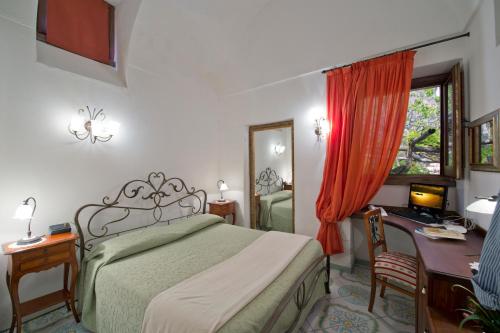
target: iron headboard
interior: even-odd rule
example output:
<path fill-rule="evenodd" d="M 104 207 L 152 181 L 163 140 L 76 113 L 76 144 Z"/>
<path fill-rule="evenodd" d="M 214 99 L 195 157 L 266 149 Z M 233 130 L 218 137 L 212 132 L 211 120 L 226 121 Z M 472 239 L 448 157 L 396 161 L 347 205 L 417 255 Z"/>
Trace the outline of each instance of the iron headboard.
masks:
<path fill-rule="evenodd" d="M 256 179 L 256 189 L 255 189 L 257 193 L 261 193 L 264 190 L 268 192 L 262 194 L 266 195 L 272 193 L 271 190 L 273 186 L 282 190 L 283 188 L 283 179 L 277 174 L 276 170 L 267 167 L 265 170 L 261 171 L 259 175 Z"/>
<path fill-rule="evenodd" d="M 85 251 L 90 251 L 99 239 L 117 236 L 125 232 L 148 227 L 156 224 L 165 222 L 169 224 L 173 221 L 206 212 L 207 195 L 205 190 L 192 188 L 188 188 L 183 180 L 177 177 L 167 178 L 163 172 L 151 172 L 145 180 L 133 180 L 124 184 L 113 201 L 107 195 L 102 199 L 102 203 L 86 204 L 77 210 L 74 220 L 79 236 L 80 259 L 84 259 Z M 152 213 L 153 222 L 148 224 L 111 232 L 107 226 L 126 220 L 133 211 L 144 211 Z M 163 218 L 165 207 L 176 206 L 187 211 L 186 215 L 170 218 Z M 105 219 L 102 212 L 122 209 L 121 215 L 117 218 Z M 93 208 L 95 209 L 87 220 L 81 221 L 83 212 Z M 126 205 L 127 199 L 136 199 L 135 204 Z M 97 216 L 104 218 L 104 221 L 100 220 L 97 227 L 95 225 Z M 87 231 L 88 237 L 86 240 L 83 229 Z M 140 207 L 139 203 L 145 205 Z"/>

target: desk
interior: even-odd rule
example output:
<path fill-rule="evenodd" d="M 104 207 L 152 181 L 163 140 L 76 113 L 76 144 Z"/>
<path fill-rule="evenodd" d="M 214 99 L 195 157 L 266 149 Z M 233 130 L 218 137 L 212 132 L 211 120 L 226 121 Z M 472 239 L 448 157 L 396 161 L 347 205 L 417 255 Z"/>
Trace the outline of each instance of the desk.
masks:
<path fill-rule="evenodd" d="M 485 235 L 478 231 L 469 231 L 466 235 L 466 241 L 447 240 L 443 239 L 433 240 L 414 232 L 417 227 L 423 225 L 405 218 L 389 214 L 389 216 L 383 218 L 385 224 L 392 226 L 405 232 L 412 237 L 417 252 L 418 268 L 416 295 L 415 303 L 417 316 L 415 329 L 417 333 L 432 333 L 458 332 L 459 315 L 456 309 L 465 307 L 466 294 L 460 290 L 453 292 L 450 288 L 455 284 L 461 284 L 472 289 L 470 280 L 472 276 L 469 265 L 471 261 L 478 261 Z M 352 216 L 357 218 L 362 217 L 362 212 Z M 465 328 L 462 332 L 469 332 Z"/>

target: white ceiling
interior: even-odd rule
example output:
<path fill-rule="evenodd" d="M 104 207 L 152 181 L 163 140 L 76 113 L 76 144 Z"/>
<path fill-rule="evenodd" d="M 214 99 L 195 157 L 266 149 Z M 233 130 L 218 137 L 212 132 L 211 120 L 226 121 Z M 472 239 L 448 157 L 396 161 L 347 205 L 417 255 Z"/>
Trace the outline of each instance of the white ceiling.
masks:
<path fill-rule="evenodd" d="M 154 73 L 168 74 L 173 71 L 195 76 L 207 81 L 219 94 L 229 94 L 334 65 L 343 63 L 396 48 L 463 31 L 479 0 L 223 0 L 142 0 L 132 39 L 129 62 L 135 66 Z"/>
<path fill-rule="evenodd" d="M 206 83 L 222 96 L 334 65 L 344 63 L 396 48 L 463 31 L 468 21 L 480 0 L 108 0 L 117 6 L 117 13 L 131 3 L 141 3 L 132 34 L 126 64 L 160 76 L 168 77 L 172 73 L 193 77 Z M 27 26 L 35 28 L 36 0 L 0 0 L 0 15 Z M 117 25 L 118 31 L 131 30 Z M 128 26 L 134 20 L 124 20 Z"/>

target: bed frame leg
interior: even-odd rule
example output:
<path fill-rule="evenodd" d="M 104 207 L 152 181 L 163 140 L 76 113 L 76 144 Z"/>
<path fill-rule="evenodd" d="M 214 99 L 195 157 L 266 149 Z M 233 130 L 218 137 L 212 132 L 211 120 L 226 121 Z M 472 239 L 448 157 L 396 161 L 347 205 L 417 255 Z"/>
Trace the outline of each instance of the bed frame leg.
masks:
<path fill-rule="evenodd" d="M 330 257 L 328 254 L 326 257 L 326 266 L 327 276 L 327 280 L 324 284 L 325 288 L 325 292 L 328 294 L 331 294 L 330 287 L 330 273 L 331 275 L 330 268 Z"/>

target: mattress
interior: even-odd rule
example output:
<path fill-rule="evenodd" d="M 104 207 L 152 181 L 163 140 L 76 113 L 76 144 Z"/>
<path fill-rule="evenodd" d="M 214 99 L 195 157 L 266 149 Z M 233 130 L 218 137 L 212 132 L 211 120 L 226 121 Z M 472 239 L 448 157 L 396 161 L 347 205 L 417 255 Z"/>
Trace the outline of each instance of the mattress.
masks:
<path fill-rule="evenodd" d="M 139 251 L 102 266 L 95 272 L 93 284 L 88 282 L 93 260 L 102 260 L 102 254 L 84 261 L 83 281 L 87 280 L 87 283 L 80 284 L 81 288 L 90 288 L 83 293 L 89 293 L 95 301 L 95 306 L 85 307 L 82 318 L 84 326 L 91 330 L 102 333 L 111 332 L 140 332 L 145 309 L 154 296 L 183 280 L 212 266 L 234 255 L 252 242 L 261 235 L 262 231 L 253 230 L 221 223 L 216 223 L 187 234 L 166 244 Z M 223 326 L 218 332 L 260 332 L 284 297 L 304 271 L 322 255 L 321 245 L 314 240 L 309 242 L 278 278 Z M 287 306 L 273 327 L 272 332 L 284 332 L 290 327 L 298 311 L 293 300 Z M 322 280 L 312 286 L 313 276 L 306 280 L 307 289 L 313 288 L 312 298 L 303 311 L 296 327 L 300 327 L 312 305 L 325 293 Z M 118 244 L 123 248 L 119 251 L 128 251 L 124 244 Z M 157 228 L 177 228 L 177 225 Z M 190 223 L 184 220 L 181 224 Z"/>

